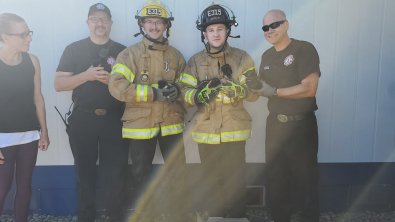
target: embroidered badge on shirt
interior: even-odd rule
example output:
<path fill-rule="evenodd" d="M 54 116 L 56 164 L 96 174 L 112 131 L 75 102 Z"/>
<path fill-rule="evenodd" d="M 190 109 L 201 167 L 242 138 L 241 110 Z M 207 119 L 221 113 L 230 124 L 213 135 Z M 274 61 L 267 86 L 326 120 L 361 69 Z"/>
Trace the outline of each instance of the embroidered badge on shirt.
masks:
<path fill-rule="evenodd" d="M 104 5 L 99 3 L 99 4 L 96 5 L 97 9 L 102 10 L 106 9 L 105 8 L 105 6 Z"/>
<path fill-rule="evenodd" d="M 294 60 L 293 55 L 290 55 L 286 57 L 284 61 L 284 65 L 287 66 L 291 65 Z"/>
<path fill-rule="evenodd" d="M 108 57 L 107 58 L 107 62 L 111 67 L 112 68 L 116 61 L 116 59 L 114 57 L 110 56 Z"/>
<path fill-rule="evenodd" d="M 269 66 L 265 66 L 264 69 L 265 70 L 269 70 Z"/>

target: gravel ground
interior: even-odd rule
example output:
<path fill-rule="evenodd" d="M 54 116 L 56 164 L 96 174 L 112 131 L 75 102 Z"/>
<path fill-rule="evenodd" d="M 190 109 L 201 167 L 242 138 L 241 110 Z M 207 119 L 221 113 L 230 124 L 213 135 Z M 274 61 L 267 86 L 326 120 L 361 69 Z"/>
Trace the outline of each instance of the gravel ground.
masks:
<path fill-rule="evenodd" d="M 377 213 L 366 211 L 367 212 L 349 213 L 341 213 L 337 214 L 330 212 L 326 213 L 322 213 L 320 217 L 320 222 L 395 222 L 395 212 L 383 213 Z M 77 216 L 64 216 L 56 217 L 49 215 L 43 215 L 35 214 L 28 217 L 28 222 L 73 222 L 77 221 Z M 160 215 L 156 218 L 156 222 L 196 222 L 196 216 L 193 212 L 186 215 L 175 219 L 169 215 L 164 214 Z M 265 211 L 258 209 L 249 209 L 247 213 L 262 217 L 270 220 L 270 215 Z M 0 222 L 13 222 L 13 215 L 2 215 L 0 218 Z M 108 217 L 104 215 L 97 217 L 96 222 L 108 222 Z M 208 212 L 199 212 L 199 214 L 205 222 L 208 218 Z M 299 214 L 294 214 L 291 219 L 291 222 L 299 222 Z"/>

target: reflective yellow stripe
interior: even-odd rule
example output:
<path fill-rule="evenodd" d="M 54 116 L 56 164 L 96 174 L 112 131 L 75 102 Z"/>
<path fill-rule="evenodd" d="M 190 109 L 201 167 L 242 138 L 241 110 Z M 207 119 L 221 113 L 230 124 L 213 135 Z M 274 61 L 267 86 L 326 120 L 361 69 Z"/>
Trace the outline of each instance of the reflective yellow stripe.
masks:
<path fill-rule="evenodd" d="M 137 95 L 136 97 L 136 101 L 139 102 L 147 102 L 148 100 L 148 87 L 149 86 L 145 85 L 138 84 L 136 88 Z"/>
<path fill-rule="evenodd" d="M 185 96 L 184 100 L 188 103 L 192 105 L 193 105 L 193 100 L 192 95 L 195 93 L 193 92 L 197 90 L 194 89 L 190 89 L 192 90 L 188 90 L 185 94 Z"/>
<path fill-rule="evenodd" d="M 147 102 L 148 100 L 148 86 L 146 85 L 144 85 L 144 102 Z"/>
<path fill-rule="evenodd" d="M 246 80 L 246 78 L 243 74 L 242 76 L 239 76 L 242 78 L 239 78 L 239 82 L 240 84 L 238 85 L 241 85 L 245 84 Z"/>
<path fill-rule="evenodd" d="M 252 67 L 248 69 L 244 72 L 243 71 L 243 75 L 247 72 L 251 70 L 255 70 L 255 67 Z"/>
<path fill-rule="evenodd" d="M 226 97 L 225 97 L 222 102 L 225 104 L 235 103 L 236 101 L 236 99 L 234 98 L 230 99 L 232 98 Z"/>
<path fill-rule="evenodd" d="M 242 131 L 224 132 L 221 133 L 221 141 L 224 142 L 229 142 L 242 141 L 246 140 L 251 137 L 251 130 L 242 130 Z"/>
<path fill-rule="evenodd" d="M 152 84 L 151 87 L 156 88 L 158 88 L 158 84 Z"/>
<path fill-rule="evenodd" d="M 214 134 L 202 133 L 192 132 L 192 139 L 197 142 L 199 143 L 214 144 L 220 144 L 221 139 L 219 134 Z"/>
<path fill-rule="evenodd" d="M 232 99 L 228 97 L 221 92 L 218 96 L 219 97 L 215 100 L 217 101 L 221 101 L 226 104 L 228 104 L 236 102 L 236 98 L 232 98 Z"/>
<path fill-rule="evenodd" d="M 145 129 L 133 129 L 123 128 L 122 130 L 123 138 L 140 139 L 150 139 L 158 135 L 159 131 L 159 127 L 155 128 Z"/>
<path fill-rule="evenodd" d="M 123 65 L 124 64 L 116 63 L 118 64 L 114 65 L 112 71 L 110 75 L 111 75 L 117 72 L 123 75 L 128 81 L 132 83 L 133 82 L 135 77 L 134 75 L 127 66 Z"/>
<path fill-rule="evenodd" d="M 197 79 L 190 75 L 185 73 L 182 73 L 181 76 L 183 78 L 180 78 L 180 82 L 188 84 L 196 88 L 197 86 Z"/>
<path fill-rule="evenodd" d="M 162 136 L 172 135 L 182 133 L 184 131 L 185 127 L 184 128 L 184 123 L 179 123 L 181 124 L 177 124 L 165 126 L 161 127 L 161 130 Z"/>
<path fill-rule="evenodd" d="M 248 71 L 255 70 L 255 67 L 252 67 L 248 69 L 244 72 L 243 71 L 243 75 L 239 76 L 239 84 L 241 85 L 245 84 L 245 82 L 246 78 L 244 74 L 246 74 Z"/>

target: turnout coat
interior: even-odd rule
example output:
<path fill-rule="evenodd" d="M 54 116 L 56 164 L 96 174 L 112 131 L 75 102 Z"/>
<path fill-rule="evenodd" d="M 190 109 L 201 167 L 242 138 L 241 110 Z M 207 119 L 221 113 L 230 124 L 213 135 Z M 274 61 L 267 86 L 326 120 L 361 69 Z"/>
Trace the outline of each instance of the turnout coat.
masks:
<path fill-rule="evenodd" d="M 116 62 L 112 70 L 109 82 L 109 90 L 112 96 L 121 101 L 126 102 L 126 107 L 122 118 L 123 124 L 123 138 L 140 139 L 149 139 L 155 137 L 160 132 L 164 136 L 182 133 L 184 129 L 184 113 L 186 112 L 180 101 L 168 102 L 170 101 L 154 101 L 154 88 L 158 88 L 158 80 L 165 80 L 170 84 L 174 84 L 185 67 L 185 59 L 179 51 L 170 45 L 166 41 L 165 45 L 157 45 L 144 37 L 142 41 L 127 48 L 118 55 Z"/>
<path fill-rule="evenodd" d="M 197 87 L 200 82 L 204 80 L 210 80 L 213 78 L 219 78 L 222 83 L 226 79 L 240 85 L 245 89 L 246 95 L 243 99 L 251 102 L 256 101 L 259 96 L 252 93 L 245 84 L 245 78 L 244 74 L 248 72 L 255 72 L 254 62 L 251 57 L 245 51 L 231 47 L 226 43 L 225 47 L 223 52 L 216 54 L 211 54 L 207 53 L 206 49 L 196 54 L 189 60 L 185 69 L 180 78 L 182 93 L 186 106 L 192 107 L 197 105 L 194 100 L 196 92 L 198 93 Z M 234 98 L 228 98 L 225 94 L 220 92 L 211 111 L 209 113 L 202 104 L 198 109 L 194 126 L 192 130 L 192 136 L 193 140 L 199 143 L 214 144 L 219 144 L 222 142 L 231 142 L 247 140 L 251 135 L 251 117 L 243 105 L 243 100 L 238 101 Z M 232 70 L 231 78 L 229 78 L 222 72 L 221 67 L 225 64 L 225 60 Z"/>

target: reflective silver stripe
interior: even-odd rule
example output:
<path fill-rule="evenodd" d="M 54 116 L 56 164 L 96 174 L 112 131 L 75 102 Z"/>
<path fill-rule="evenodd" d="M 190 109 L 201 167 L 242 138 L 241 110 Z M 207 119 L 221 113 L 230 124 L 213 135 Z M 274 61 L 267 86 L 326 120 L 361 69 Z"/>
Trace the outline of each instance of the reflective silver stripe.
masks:
<path fill-rule="evenodd" d="M 144 85 L 140 85 L 140 91 L 139 95 L 140 97 L 140 101 L 144 101 L 144 87 L 145 89 Z"/>
<path fill-rule="evenodd" d="M 158 130 L 151 129 L 151 131 L 147 132 L 131 132 L 127 130 L 124 129 L 123 131 L 123 135 L 127 135 L 131 136 L 140 137 L 147 138 L 145 137 L 153 136 L 157 135 L 159 132 L 159 128 L 156 129 Z"/>
<path fill-rule="evenodd" d="M 243 74 L 239 80 L 240 84 L 241 85 L 245 84 L 245 82 L 246 78 Z"/>
<path fill-rule="evenodd" d="M 219 142 L 221 138 L 219 137 L 210 137 L 207 135 L 208 136 L 204 136 L 194 135 L 193 133 L 192 137 L 196 139 L 204 140 L 215 141 Z"/>
<path fill-rule="evenodd" d="M 195 90 L 191 89 L 193 90 L 188 90 L 186 94 L 185 99 L 188 103 L 192 105 L 193 104 L 192 99 L 192 95 Z"/>
<path fill-rule="evenodd" d="M 191 84 L 189 85 L 196 86 L 197 83 L 192 80 L 188 78 L 183 78 L 183 80 L 184 80 L 189 83 Z"/>
<path fill-rule="evenodd" d="M 145 136 L 154 135 L 152 134 L 156 135 L 159 131 L 158 129 L 158 131 L 144 132 L 131 132 L 123 131 L 124 136 L 125 135 L 138 136 Z"/>
<path fill-rule="evenodd" d="M 193 86 L 195 87 L 197 86 L 197 82 L 192 79 L 184 74 L 182 78 L 182 82 L 188 83 Z"/>
<path fill-rule="evenodd" d="M 226 139 L 238 138 L 245 137 L 249 137 L 251 134 L 251 132 L 247 132 L 249 133 L 236 134 L 230 135 L 221 135 L 221 139 L 225 140 Z"/>
<path fill-rule="evenodd" d="M 171 132 L 176 131 L 182 130 L 184 129 L 184 125 L 180 125 L 182 126 L 175 126 L 171 128 L 165 129 L 162 128 L 162 134 L 167 134 Z"/>

